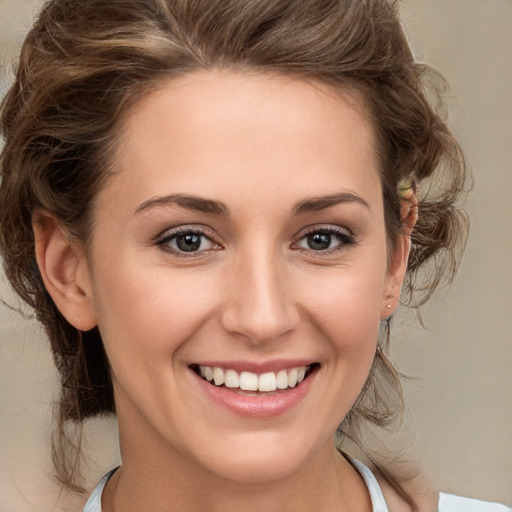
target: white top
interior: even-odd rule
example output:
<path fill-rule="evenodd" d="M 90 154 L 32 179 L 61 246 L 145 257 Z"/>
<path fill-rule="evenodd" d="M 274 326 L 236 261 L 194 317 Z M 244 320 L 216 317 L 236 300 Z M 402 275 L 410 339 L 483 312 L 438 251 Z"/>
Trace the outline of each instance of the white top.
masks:
<path fill-rule="evenodd" d="M 512 512 L 512 508 L 496 503 L 491 503 L 444 493 L 440 493 L 438 512 Z M 373 473 L 364 465 L 360 462 L 351 458 L 352 463 L 363 479 L 368 489 L 371 499 L 373 512 L 389 512 L 381 489 Z M 101 505 L 101 499 L 103 490 L 109 479 L 116 470 L 116 468 L 105 475 L 101 480 L 91 495 L 82 512 L 102 512 Z"/>

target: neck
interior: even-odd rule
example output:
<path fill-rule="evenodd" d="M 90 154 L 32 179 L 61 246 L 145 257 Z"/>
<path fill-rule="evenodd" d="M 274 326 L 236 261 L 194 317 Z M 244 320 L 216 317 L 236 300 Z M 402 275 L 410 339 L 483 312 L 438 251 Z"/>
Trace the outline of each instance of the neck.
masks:
<path fill-rule="evenodd" d="M 133 512 L 143 510 L 151 510 L 155 512 L 198 512 L 206 510 L 213 512 L 259 512 L 263 509 L 267 512 L 309 512 L 313 509 L 317 512 L 368 512 L 372 510 L 368 492 L 361 478 L 348 461 L 333 448 L 334 443 L 330 443 L 299 470 L 278 480 L 251 482 L 243 482 L 225 479 L 208 471 L 178 452 L 160 451 L 158 455 L 132 447 L 123 451 L 123 465 L 114 475 L 105 490 L 103 498 L 103 512 Z"/>

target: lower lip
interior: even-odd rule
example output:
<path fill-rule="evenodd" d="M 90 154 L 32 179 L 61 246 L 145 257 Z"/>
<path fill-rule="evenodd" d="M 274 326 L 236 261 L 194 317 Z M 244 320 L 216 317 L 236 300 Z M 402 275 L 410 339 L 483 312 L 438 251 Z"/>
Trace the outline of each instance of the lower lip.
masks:
<path fill-rule="evenodd" d="M 296 387 L 270 394 L 246 395 L 240 394 L 223 386 L 219 387 L 211 384 L 203 379 L 192 370 L 190 370 L 202 391 L 212 400 L 236 415 L 254 418 L 259 418 L 264 419 L 278 416 L 297 406 L 306 396 L 316 375 L 317 371 L 316 368 L 311 374 Z"/>

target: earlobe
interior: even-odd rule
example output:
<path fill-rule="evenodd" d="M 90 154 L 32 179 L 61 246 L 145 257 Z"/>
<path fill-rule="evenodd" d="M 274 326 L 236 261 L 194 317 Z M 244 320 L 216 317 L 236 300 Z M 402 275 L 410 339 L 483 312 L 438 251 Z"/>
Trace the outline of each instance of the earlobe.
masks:
<path fill-rule="evenodd" d="M 416 193 L 412 191 L 408 196 L 402 199 L 400 212 L 402 228 L 397 240 L 389 263 L 386 288 L 381 315 L 382 319 L 390 316 L 395 310 L 399 303 L 402 285 L 405 278 L 411 246 L 411 235 L 418 218 L 418 205 Z"/>
<path fill-rule="evenodd" d="M 387 274 L 385 295 L 383 299 L 383 306 L 381 312 L 381 319 L 390 317 L 398 306 L 400 299 L 402 285 L 406 274 L 408 259 L 410 248 L 410 237 L 404 234 L 399 235 L 390 261 Z"/>
<path fill-rule="evenodd" d="M 39 210 L 33 214 L 32 224 L 35 240 L 36 259 L 45 287 L 59 310 L 71 325 L 82 331 L 88 331 L 97 325 L 93 304 L 88 267 L 82 250 L 68 239 L 58 219 L 52 214 L 43 210 Z"/>

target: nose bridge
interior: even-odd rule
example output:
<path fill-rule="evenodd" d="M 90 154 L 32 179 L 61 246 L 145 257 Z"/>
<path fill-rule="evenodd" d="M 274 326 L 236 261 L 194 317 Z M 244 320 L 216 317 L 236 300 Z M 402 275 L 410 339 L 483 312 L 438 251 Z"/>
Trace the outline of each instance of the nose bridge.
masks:
<path fill-rule="evenodd" d="M 283 261 L 274 247 L 264 247 L 260 246 L 239 253 L 231 270 L 228 282 L 229 289 L 222 317 L 224 328 L 230 332 L 240 334 L 256 343 L 266 343 L 277 339 L 284 334 L 294 329 L 298 321 L 298 314 L 295 308 L 289 280 L 286 277 L 286 269 Z"/>

